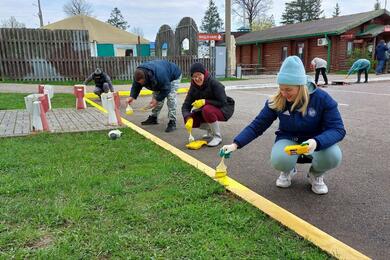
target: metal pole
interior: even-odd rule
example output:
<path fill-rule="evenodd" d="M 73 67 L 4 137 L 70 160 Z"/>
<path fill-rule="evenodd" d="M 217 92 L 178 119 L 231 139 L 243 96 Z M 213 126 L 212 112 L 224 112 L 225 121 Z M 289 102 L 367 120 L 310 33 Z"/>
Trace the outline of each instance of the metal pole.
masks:
<path fill-rule="evenodd" d="M 43 27 L 43 17 L 41 7 L 40 0 L 38 0 L 38 16 L 40 20 L 40 27 Z"/>
<path fill-rule="evenodd" d="M 231 0 L 225 0 L 225 34 L 226 54 L 226 77 L 230 77 L 231 75 L 231 67 L 230 69 L 231 63 L 231 54 L 232 56 L 231 49 Z"/>

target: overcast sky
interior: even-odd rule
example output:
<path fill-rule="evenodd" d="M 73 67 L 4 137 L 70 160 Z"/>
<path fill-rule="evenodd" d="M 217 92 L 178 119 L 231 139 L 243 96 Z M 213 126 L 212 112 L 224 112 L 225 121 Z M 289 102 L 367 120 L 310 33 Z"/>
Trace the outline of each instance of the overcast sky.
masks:
<path fill-rule="evenodd" d="M 145 38 L 151 41 L 155 40 L 156 33 L 161 25 L 167 24 L 174 28 L 184 16 L 188 16 L 193 17 L 199 28 L 208 4 L 208 0 L 147 0 L 140 1 L 126 0 L 87 0 L 92 6 L 94 17 L 102 21 L 107 21 L 113 8 L 117 6 L 131 27 L 138 27 L 143 30 Z M 39 19 L 37 15 L 38 10 L 37 5 L 38 0 L 0 0 L 0 17 L 1 21 L 14 16 L 19 22 L 23 22 L 28 28 L 35 28 L 39 27 Z M 325 12 L 326 18 L 331 16 L 338 1 L 342 15 L 355 13 L 369 11 L 373 10 L 376 0 L 322 0 L 322 8 Z M 41 0 L 44 24 L 52 23 L 67 17 L 63 11 L 63 6 L 70 0 Z M 278 0 L 273 0 L 273 7 L 268 13 L 269 15 L 273 14 L 278 25 L 281 15 L 285 8 L 285 3 L 292 1 Z M 220 14 L 224 20 L 224 0 L 215 0 Z M 233 30 L 242 25 L 238 19 L 234 19 L 233 24 Z M 383 9 L 386 0 L 380 0 Z"/>

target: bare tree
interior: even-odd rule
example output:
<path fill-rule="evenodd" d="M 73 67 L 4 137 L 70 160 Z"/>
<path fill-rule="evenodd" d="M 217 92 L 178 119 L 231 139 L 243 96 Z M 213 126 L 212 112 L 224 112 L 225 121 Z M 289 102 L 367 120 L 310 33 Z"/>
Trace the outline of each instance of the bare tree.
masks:
<path fill-rule="evenodd" d="M 14 16 L 11 16 L 10 18 L 6 20 L 2 20 L 2 26 L 0 27 L 7 28 L 24 28 L 26 27 L 24 23 L 18 22 Z"/>
<path fill-rule="evenodd" d="M 249 21 L 248 22 L 250 29 L 252 29 L 253 23 L 255 20 L 260 18 L 266 16 L 267 10 L 268 12 L 271 8 L 272 4 L 272 0 L 233 0 L 233 3 L 235 7 L 233 10 L 234 13 L 240 17 L 245 19 Z"/>
<path fill-rule="evenodd" d="M 84 0 L 70 0 L 70 1 L 66 3 L 63 7 L 63 11 L 69 16 L 80 15 L 88 15 L 88 16 L 92 15 L 92 8 L 91 4 Z"/>
<path fill-rule="evenodd" d="M 142 28 L 138 27 L 132 27 L 131 32 L 142 37 L 144 36 L 144 32 L 143 32 Z"/>

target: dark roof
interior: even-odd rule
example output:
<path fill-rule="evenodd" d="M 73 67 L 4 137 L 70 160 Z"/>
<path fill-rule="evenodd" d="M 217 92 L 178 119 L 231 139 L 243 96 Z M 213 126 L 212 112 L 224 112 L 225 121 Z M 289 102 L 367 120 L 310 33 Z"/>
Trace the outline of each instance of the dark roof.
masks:
<path fill-rule="evenodd" d="M 367 12 L 324 19 L 281 26 L 268 29 L 256 32 L 251 32 L 237 38 L 235 43 L 238 45 L 249 44 L 274 41 L 300 37 L 303 38 L 308 37 L 330 35 L 336 35 L 341 34 L 370 20 L 384 14 L 389 15 L 389 12 L 383 9 L 379 10 Z"/>

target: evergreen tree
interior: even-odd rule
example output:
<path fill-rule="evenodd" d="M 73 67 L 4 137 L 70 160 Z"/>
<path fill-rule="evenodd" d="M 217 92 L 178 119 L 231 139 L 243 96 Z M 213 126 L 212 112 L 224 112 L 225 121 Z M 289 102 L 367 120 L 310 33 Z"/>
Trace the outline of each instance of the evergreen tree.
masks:
<path fill-rule="evenodd" d="M 321 10 L 321 1 L 323 0 L 306 0 L 305 11 L 306 9 L 306 14 L 305 21 L 309 21 L 321 19 L 320 18 L 323 13 L 323 10 Z"/>
<path fill-rule="evenodd" d="M 124 20 L 124 19 L 123 15 L 122 15 L 120 10 L 116 7 L 112 10 L 110 17 L 106 22 L 120 29 L 125 30 L 128 28 L 129 28 L 128 22 Z"/>
<path fill-rule="evenodd" d="M 374 10 L 380 10 L 381 8 L 381 6 L 379 0 L 376 0 L 376 2 L 374 6 Z"/>
<path fill-rule="evenodd" d="M 336 3 L 335 9 L 333 13 L 333 17 L 336 17 L 340 15 L 340 8 L 338 3 Z"/>
<path fill-rule="evenodd" d="M 219 31 L 223 26 L 223 22 L 219 15 L 217 7 L 215 4 L 214 0 L 209 0 L 209 5 L 202 20 L 201 30 L 204 32 L 209 33 L 215 33 Z"/>
<path fill-rule="evenodd" d="M 321 15 L 323 14 L 323 10 L 321 10 L 321 0 L 296 0 L 289 3 L 286 3 L 285 10 L 282 15 L 282 19 L 281 23 L 286 24 L 316 20 L 320 19 Z"/>

